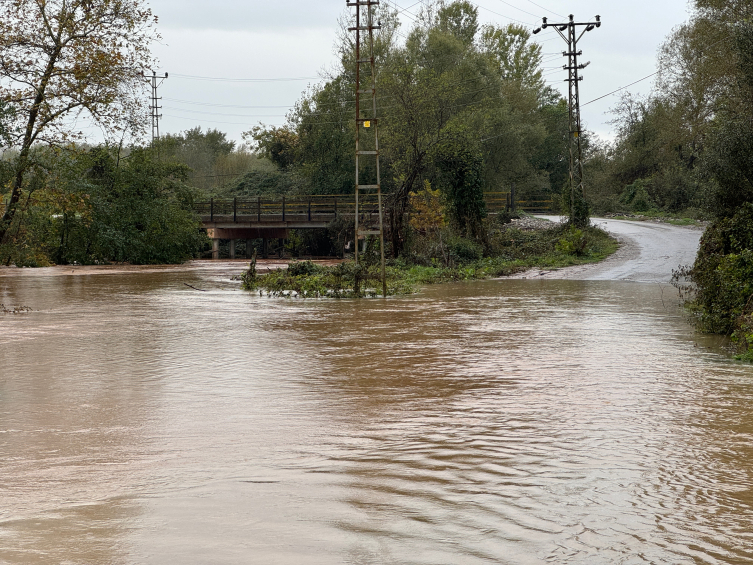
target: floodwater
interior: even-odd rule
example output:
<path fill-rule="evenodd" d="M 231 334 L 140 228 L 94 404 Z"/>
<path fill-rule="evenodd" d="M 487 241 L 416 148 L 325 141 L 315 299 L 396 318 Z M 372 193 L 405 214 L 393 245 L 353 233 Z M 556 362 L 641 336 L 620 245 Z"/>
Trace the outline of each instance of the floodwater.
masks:
<path fill-rule="evenodd" d="M 34 308 L 32 313 L 0 316 L 0 564 L 315 564 L 752 563 L 753 551 L 753 367 L 732 361 L 712 339 L 695 335 L 681 314 L 673 288 L 667 285 L 609 281 L 503 280 L 432 287 L 412 297 L 355 301 L 271 299 L 241 292 L 232 281 L 192 269 L 79 276 L 5 276 L 0 279 L 0 303 Z"/>

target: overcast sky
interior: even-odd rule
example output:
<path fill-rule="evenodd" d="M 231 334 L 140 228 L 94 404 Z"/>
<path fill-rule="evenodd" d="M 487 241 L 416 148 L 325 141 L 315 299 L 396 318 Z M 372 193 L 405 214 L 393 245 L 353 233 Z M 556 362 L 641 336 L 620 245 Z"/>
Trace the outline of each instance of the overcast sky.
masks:
<path fill-rule="evenodd" d="M 334 49 L 338 19 L 347 9 L 345 0 L 150 0 L 149 4 L 159 19 L 158 29 L 163 39 L 152 51 L 160 59 L 159 73 L 170 73 L 158 92 L 163 98 L 161 132 L 176 133 L 198 125 L 205 129 L 216 128 L 227 133 L 229 138 L 240 141 L 242 132 L 259 123 L 279 125 L 285 122 L 285 114 L 308 85 L 318 82 L 322 72 L 335 66 L 337 60 Z M 565 21 L 572 12 L 580 22 L 600 14 L 603 26 L 585 35 L 579 46 L 583 51 L 583 62 L 591 61 L 581 85 L 581 102 L 585 103 L 655 72 L 657 48 L 673 28 L 688 18 L 688 2 L 684 0 L 508 0 L 475 0 L 481 22 L 504 25 L 512 21 L 534 28 L 540 25 L 542 15 L 551 21 Z M 550 28 L 533 37 L 542 44 L 545 55 L 545 79 L 566 94 L 562 52 L 566 43 Z M 587 128 L 604 138 L 611 138 L 608 112 L 619 98 L 615 95 L 582 107 Z M 414 0 L 390 2 L 402 11 L 402 32 L 406 33 L 421 3 Z M 648 93 L 653 85 L 650 79 L 628 88 L 631 92 Z"/>

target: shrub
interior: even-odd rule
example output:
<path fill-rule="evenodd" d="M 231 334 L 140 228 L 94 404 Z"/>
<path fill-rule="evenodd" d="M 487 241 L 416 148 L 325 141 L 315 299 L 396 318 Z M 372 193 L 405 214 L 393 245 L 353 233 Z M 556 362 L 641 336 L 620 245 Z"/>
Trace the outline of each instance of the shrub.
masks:
<path fill-rule="evenodd" d="M 450 238 L 447 243 L 451 260 L 458 263 L 466 263 L 480 260 L 483 256 L 483 247 L 472 240 L 465 238 L 456 236 Z"/>
<path fill-rule="evenodd" d="M 634 212 L 647 212 L 655 207 L 653 202 L 647 190 L 648 186 L 646 182 L 639 178 L 632 184 L 626 186 L 620 199 L 621 203 L 628 205 Z"/>
<path fill-rule="evenodd" d="M 289 264 L 287 269 L 289 276 L 310 276 L 321 272 L 322 268 L 310 261 L 296 261 Z"/>
<path fill-rule="evenodd" d="M 686 275 L 695 286 L 695 297 L 687 303 L 695 315 L 698 326 L 701 331 L 733 336 L 742 351 L 750 355 L 752 345 L 753 325 L 753 203 L 746 203 L 741 206 L 733 217 L 718 220 L 707 229 L 702 238 L 698 254 L 693 267 L 676 273 L 673 283 L 682 291 L 687 291 L 688 286 L 678 281 Z"/>
<path fill-rule="evenodd" d="M 556 251 L 564 255 L 585 256 L 588 252 L 589 238 L 584 231 L 571 225 L 566 230 L 558 241 L 555 247 Z"/>

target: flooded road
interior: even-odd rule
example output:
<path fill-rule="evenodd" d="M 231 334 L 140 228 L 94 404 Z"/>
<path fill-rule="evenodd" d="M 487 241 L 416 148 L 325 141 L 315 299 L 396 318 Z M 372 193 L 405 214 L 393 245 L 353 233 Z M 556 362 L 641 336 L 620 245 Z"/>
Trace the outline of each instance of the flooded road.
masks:
<path fill-rule="evenodd" d="M 500 280 L 432 287 L 413 297 L 351 301 L 270 299 L 244 293 L 218 269 L 189 266 L 182 269 L 75 276 L 20 275 L 0 277 L 0 303 L 33 307 L 33 313 L 0 316 L 0 563 L 231 564 L 751 563 L 753 554 L 753 367 L 729 360 L 714 339 L 695 335 L 682 316 L 673 293 L 660 284 L 596 280 Z"/>

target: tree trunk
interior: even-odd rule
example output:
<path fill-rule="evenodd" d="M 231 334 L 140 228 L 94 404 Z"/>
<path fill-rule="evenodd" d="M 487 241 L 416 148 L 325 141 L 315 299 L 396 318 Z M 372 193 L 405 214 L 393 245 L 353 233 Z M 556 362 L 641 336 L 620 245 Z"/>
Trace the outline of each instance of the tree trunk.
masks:
<path fill-rule="evenodd" d="M 11 226 L 15 216 L 22 189 L 24 176 L 29 168 L 29 157 L 32 145 L 36 137 L 35 128 L 40 108 L 45 99 L 46 90 L 53 73 L 62 49 L 59 35 L 56 39 L 56 47 L 50 55 L 45 71 L 41 78 L 33 106 L 30 111 L 18 161 L 10 201 L 0 222 L 0 244 L 5 243 L 7 234 Z"/>

